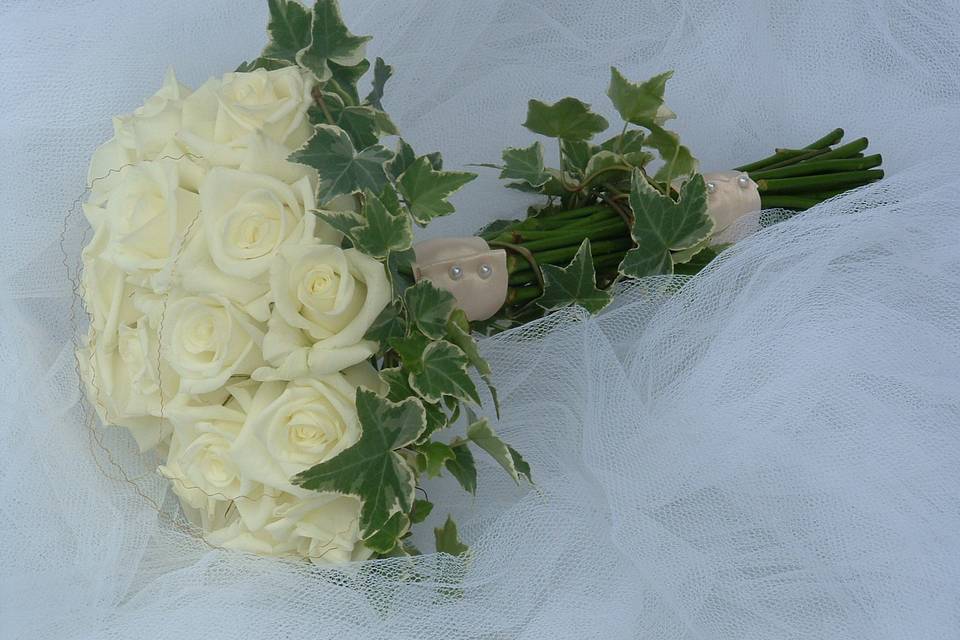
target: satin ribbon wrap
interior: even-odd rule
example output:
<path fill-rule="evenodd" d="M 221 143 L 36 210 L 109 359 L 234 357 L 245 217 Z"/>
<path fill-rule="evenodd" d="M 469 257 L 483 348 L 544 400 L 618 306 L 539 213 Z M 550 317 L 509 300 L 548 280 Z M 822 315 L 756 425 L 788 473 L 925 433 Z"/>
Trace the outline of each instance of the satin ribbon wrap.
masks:
<path fill-rule="evenodd" d="M 435 238 L 414 245 L 415 259 L 414 274 L 417 281 L 428 280 L 436 286 L 453 294 L 459 307 L 464 310 L 469 320 L 484 320 L 494 315 L 504 304 L 508 290 L 508 277 L 505 250 L 492 250 L 483 238 L 472 237 Z"/>

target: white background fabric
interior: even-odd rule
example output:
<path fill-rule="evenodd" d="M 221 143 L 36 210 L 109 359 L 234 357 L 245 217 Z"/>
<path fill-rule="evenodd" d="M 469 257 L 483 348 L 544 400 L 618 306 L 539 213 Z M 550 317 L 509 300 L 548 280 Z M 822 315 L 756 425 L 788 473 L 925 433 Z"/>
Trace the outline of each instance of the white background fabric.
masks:
<path fill-rule="evenodd" d="M 376 35 L 370 50 L 398 68 L 384 103 L 418 151 L 442 150 L 450 166 L 498 160 L 500 148 L 533 140 L 521 127 L 527 99 L 577 95 L 612 117 L 604 92 L 611 63 L 635 79 L 676 68 L 668 93 L 677 128 L 708 169 L 721 169 L 766 155 L 771 147 L 805 144 L 838 125 L 884 154 L 889 179 L 750 237 L 691 281 L 649 280 L 625 290 L 616 307 L 596 320 L 571 311 L 483 342 L 505 402 L 500 432 L 533 464 L 535 488 L 517 488 L 482 458 L 479 495 L 471 500 L 446 480 L 426 485 L 439 517 L 453 511 L 476 554 L 468 564 L 445 555 L 328 569 L 211 550 L 183 527 L 163 483 L 122 432 L 92 427 L 81 399 L 71 340 L 80 318 L 70 281 L 84 230 L 73 201 L 82 196 L 88 154 L 111 133 L 109 116 L 133 109 L 158 87 L 167 64 L 191 87 L 254 56 L 264 44 L 265 2 L 206 1 L 0 3 L 0 377 L 0 638 L 653 638 L 957 638 L 960 634 L 960 182 L 957 172 L 960 124 L 960 9 L 954 1 L 754 1 L 345 1 L 344 12 L 354 32 Z M 459 214 L 436 224 L 429 234 L 469 232 L 492 218 L 518 215 L 526 202 L 486 173 L 456 198 Z"/>

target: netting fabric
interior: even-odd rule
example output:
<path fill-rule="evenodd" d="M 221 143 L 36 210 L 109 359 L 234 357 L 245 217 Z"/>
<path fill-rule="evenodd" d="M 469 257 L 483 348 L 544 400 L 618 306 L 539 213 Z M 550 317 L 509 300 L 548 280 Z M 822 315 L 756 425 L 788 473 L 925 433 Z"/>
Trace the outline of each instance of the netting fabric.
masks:
<path fill-rule="evenodd" d="M 403 1 L 343 2 L 352 30 L 377 36 L 370 49 L 398 68 L 384 103 L 417 150 L 442 149 L 449 166 L 496 161 L 501 147 L 531 142 L 521 125 L 527 99 L 577 95 L 610 115 L 603 93 L 610 63 L 637 78 L 676 68 L 667 97 L 682 135 L 708 169 L 721 169 L 765 155 L 771 147 L 803 144 L 837 125 L 864 136 L 884 155 L 888 179 L 751 234 L 695 278 L 648 279 L 622 289 L 617 304 L 595 319 L 573 309 L 482 341 L 505 405 L 498 431 L 529 459 L 537 485 L 518 488 L 489 461 L 480 459 L 480 491 L 471 500 L 448 478 L 425 485 L 440 517 L 452 511 L 474 551 L 469 561 L 434 554 L 331 568 L 212 549 L 188 527 L 156 466 L 124 431 L 99 427 L 82 397 L 75 356 L 77 256 L 88 234 L 76 203 L 83 196 L 89 155 L 110 133 L 110 116 L 130 110 L 156 89 L 168 64 L 192 87 L 255 55 L 264 42 L 265 8 L 260 2 L 85 2 L 63 7 L 25 1 L 0 3 L 0 129 L 3 244 L 0 268 L 0 636 L 6 638 L 651 638 L 956 638 L 960 632 L 960 184 L 956 146 L 960 132 L 960 9 L 953 2 L 720 2 Z M 485 174 L 457 197 L 458 214 L 431 226 L 431 235 L 469 233 L 492 218 L 518 215 L 527 202 Z"/>

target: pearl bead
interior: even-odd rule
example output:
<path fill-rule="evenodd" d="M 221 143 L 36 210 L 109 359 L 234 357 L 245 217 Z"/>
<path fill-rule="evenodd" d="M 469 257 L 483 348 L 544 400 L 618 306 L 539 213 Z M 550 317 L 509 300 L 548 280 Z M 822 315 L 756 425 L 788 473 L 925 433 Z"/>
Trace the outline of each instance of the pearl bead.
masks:
<path fill-rule="evenodd" d="M 715 192 L 717 187 L 715 183 L 713 182 L 707 182 L 706 185 L 706 190 L 708 194 L 711 194 Z"/>
<path fill-rule="evenodd" d="M 740 175 L 737 179 L 738 186 L 743 189 L 748 188 L 750 183 L 750 178 L 745 175 Z"/>
<path fill-rule="evenodd" d="M 488 264 L 482 264 L 479 268 L 478 272 L 480 279 L 489 279 L 493 273 L 493 268 Z"/>
<path fill-rule="evenodd" d="M 449 271 L 449 275 L 452 280 L 460 280 L 463 276 L 463 269 L 458 265 L 453 265 Z"/>

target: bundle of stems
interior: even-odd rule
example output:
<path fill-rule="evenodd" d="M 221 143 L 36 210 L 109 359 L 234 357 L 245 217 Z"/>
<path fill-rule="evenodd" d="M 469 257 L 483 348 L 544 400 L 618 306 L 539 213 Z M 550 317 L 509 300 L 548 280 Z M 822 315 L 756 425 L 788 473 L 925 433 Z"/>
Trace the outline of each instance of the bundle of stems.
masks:
<path fill-rule="evenodd" d="M 506 315 L 514 315 L 541 294 L 540 265 L 567 266 L 585 238 L 589 238 L 599 287 L 607 286 L 616 279 L 619 265 L 627 251 L 634 246 L 629 230 L 631 212 L 625 199 L 613 204 L 598 195 L 596 203 L 568 210 L 548 207 L 525 219 L 506 225 L 495 225 L 481 235 L 491 246 L 507 249 L 510 288 L 505 308 Z M 772 156 L 735 168 L 746 173 L 757 183 L 763 209 L 779 208 L 798 211 L 807 209 L 832 197 L 883 178 L 880 154 L 864 155 L 869 141 L 863 137 L 841 145 L 844 130 L 836 129 L 802 149 L 776 149 Z"/>

